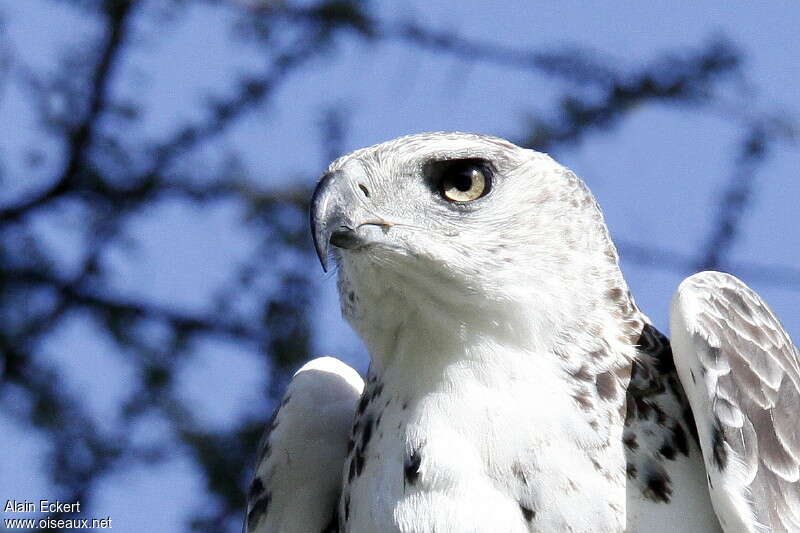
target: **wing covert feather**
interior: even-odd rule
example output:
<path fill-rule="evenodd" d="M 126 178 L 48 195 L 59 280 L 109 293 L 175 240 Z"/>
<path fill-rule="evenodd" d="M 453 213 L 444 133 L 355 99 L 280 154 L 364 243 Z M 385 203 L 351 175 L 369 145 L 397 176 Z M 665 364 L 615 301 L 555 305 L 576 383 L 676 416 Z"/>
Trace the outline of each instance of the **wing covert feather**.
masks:
<path fill-rule="evenodd" d="M 329 357 L 323 357 L 310 361 L 294 375 L 280 404 L 267 427 L 260 446 L 256 472 L 249 490 L 244 529 L 245 533 L 300 533 L 337 531 L 338 526 L 335 514 L 342 483 L 342 471 L 347 451 L 347 444 L 356 409 L 364 384 L 357 372 L 339 360 Z"/>
<path fill-rule="evenodd" d="M 785 330 L 764 301 L 753 291 L 734 276 L 717 272 L 703 272 L 685 279 L 673 298 L 670 321 L 673 348 L 676 366 L 693 410 L 709 475 L 709 486 L 715 510 L 726 533 L 755 532 L 787 533 L 800 531 L 800 373 L 799 354 Z"/>

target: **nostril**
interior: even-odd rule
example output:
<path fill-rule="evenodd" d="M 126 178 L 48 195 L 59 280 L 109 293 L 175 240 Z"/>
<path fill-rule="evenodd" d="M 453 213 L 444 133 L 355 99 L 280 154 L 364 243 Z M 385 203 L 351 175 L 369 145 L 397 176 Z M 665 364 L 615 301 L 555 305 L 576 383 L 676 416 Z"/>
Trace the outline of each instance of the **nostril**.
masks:
<path fill-rule="evenodd" d="M 368 199 L 370 195 L 369 191 L 366 186 L 362 184 L 358 184 L 358 186 L 363 193 Z"/>
<path fill-rule="evenodd" d="M 331 234 L 329 241 L 331 244 L 339 248 L 348 249 L 353 249 L 357 248 L 363 244 L 361 238 L 357 235 L 355 231 L 347 227 L 342 226 Z"/>

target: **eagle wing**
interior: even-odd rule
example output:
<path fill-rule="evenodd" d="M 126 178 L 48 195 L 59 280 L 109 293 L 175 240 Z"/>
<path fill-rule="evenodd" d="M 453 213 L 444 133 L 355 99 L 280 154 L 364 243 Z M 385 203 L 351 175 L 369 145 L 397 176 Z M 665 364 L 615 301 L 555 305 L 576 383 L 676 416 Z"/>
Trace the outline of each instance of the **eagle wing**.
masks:
<path fill-rule="evenodd" d="M 329 357 L 323 357 L 310 361 L 295 374 L 282 400 L 266 430 L 260 447 L 256 471 L 248 493 L 247 510 L 244 527 L 245 533 L 299 533 L 336 531 L 338 526 L 335 513 L 341 488 L 343 466 L 347 450 L 348 439 L 356 409 L 364 384 L 357 372 L 339 360 Z"/>
<path fill-rule="evenodd" d="M 800 373 L 799 354 L 785 330 L 764 301 L 741 281 L 733 276 L 717 272 L 702 272 L 688 278 L 681 284 L 672 301 L 670 324 L 675 362 L 694 414 L 708 474 L 709 487 L 715 511 L 726 533 L 743 532 L 766 532 L 779 533 L 800 531 Z"/>

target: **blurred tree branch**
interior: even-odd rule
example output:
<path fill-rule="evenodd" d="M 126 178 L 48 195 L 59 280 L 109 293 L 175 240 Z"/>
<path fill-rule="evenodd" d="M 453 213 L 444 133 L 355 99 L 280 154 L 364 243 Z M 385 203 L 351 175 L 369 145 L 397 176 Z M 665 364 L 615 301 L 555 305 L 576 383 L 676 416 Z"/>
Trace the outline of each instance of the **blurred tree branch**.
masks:
<path fill-rule="evenodd" d="M 126 32 L 126 25 L 133 3 L 122 0 L 112 0 L 104 3 L 100 12 L 105 17 L 106 33 L 105 42 L 101 50 L 100 58 L 95 68 L 90 81 L 90 90 L 87 102 L 87 111 L 85 116 L 73 130 L 67 134 L 68 158 L 62 172 L 47 189 L 37 195 L 33 195 L 19 204 L 0 209 L 0 221 L 14 220 L 24 213 L 36 208 L 69 191 L 78 180 L 86 150 L 92 140 L 97 121 L 107 102 L 107 90 L 113 67 L 122 48 Z"/>
<path fill-rule="evenodd" d="M 721 195 L 719 212 L 711 226 L 707 242 L 703 245 L 699 260 L 695 261 L 695 270 L 719 270 L 728 264 L 726 257 L 739 235 L 743 220 L 756 193 L 755 182 L 758 169 L 767 157 L 769 148 L 777 140 L 793 140 L 795 132 L 779 127 L 783 124 L 773 121 L 755 121 L 745 132 L 743 140 L 738 148 L 733 171 L 726 191 Z M 774 268 L 752 269 L 750 277 L 757 278 L 774 283 L 784 284 L 789 287 L 798 287 L 798 275 L 785 276 L 777 275 Z M 778 270 L 791 270 L 784 268 Z"/>

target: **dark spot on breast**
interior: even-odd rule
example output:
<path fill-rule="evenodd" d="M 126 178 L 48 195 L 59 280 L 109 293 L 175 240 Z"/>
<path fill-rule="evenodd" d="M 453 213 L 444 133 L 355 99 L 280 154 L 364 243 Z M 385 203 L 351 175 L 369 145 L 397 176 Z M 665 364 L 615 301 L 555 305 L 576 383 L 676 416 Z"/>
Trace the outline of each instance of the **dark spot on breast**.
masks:
<path fill-rule="evenodd" d="M 350 303 L 353 303 L 355 300 L 355 294 L 353 291 L 349 291 L 351 292 L 348 292 L 347 297 Z"/>
<path fill-rule="evenodd" d="M 367 394 L 365 393 L 364 395 L 363 393 L 359 402 L 357 410 L 358 414 L 362 414 L 365 410 L 369 403 L 369 398 Z"/>
<path fill-rule="evenodd" d="M 403 409 L 401 410 L 406 410 L 408 407 L 408 402 L 407 400 L 403 402 L 401 408 Z"/>
<path fill-rule="evenodd" d="M 344 513 L 345 521 L 349 521 L 350 511 L 350 496 L 351 495 L 347 494 L 344 499 Z"/>
<path fill-rule="evenodd" d="M 524 485 L 528 486 L 528 481 L 527 476 L 524 469 L 520 463 L 513 463 L 511 468 L 514 475 L 517 479 L 521 481 Z"/>
<path fill-rule="evenodd" d="M 673 443 L 679 452 L 688 457 L 689 453 L 688 439 L 685 431 L 682 426 L 678 422 L 672 427 L 673 439 Z"/>
<path fill-rule="evenodd" d="M 248 495 L 248 500 L 253 501 L 257 498 L 264 492 L 265 488 L 263 483 L 260 477 L 255 477 L 252 482 L 249 488 Z"/>
<path fill-rule="evenodd" d="M 367 416 L 362 419 L 359 419 L 356 424 L 355 441 L 357 441 L 357 445 L 354 445 L 353 455 L 348 470 L 348 482 L 352 480 L 355 476 L 360 476 L 366 464 L 368 446 L 373 434 L 374 424 L 374 420 L 371 416 Z"/>
<path fill-rule="evenodd" d="M 612 372 L 603 372 L 605 373 L 598 374 L 596 378 L 596 384 L 598 395 L 603 399 L 609 401 L 613 400 L 617 397 L 618 389 L 616 378 Z"/>
<path fill-rule="evenodd" d="M 360 452 L 363 453 L 365 452 L 370 440 L 372 436 L 374 423 L 373 419 L 370 416 L 366 421 L 363 428 L 361 435 Z"/>
<path fill-rule="evenodd" d="M 637 439 L 636 433 L 631 433 L 624 436 L 623 441 L 624 445 L 630 450 L 634 450 L 638 449 L 639 445 Z"/>
<path fill-rule="evenodd" d="M 356 466 L 356 476 L 360 476 L 366 463 L 366 457 L 361 453 L 357 453 L 354 459 Z"/>
<path fill-rule="evenodd" d="M 668 442 L 664 442 L 659 449 L 659 454 L 665 458 L 669 460 L 674 460 L 676 456 L 676 450 Z"/>
<path fill-rule="evenodd" d="M 635 417 L 641 420 L 649 417 L 652 411 L 652 404 L 647 400 L 638 395 L 632 398 L 628 398 L 626 418 L 629 419 Z"/>
<path fill-rule="evenodd" d="M 377 383 L 377 385 L 373 388 L 372 389 L 370 393 L 370 401 L 374 400 L 375 398 L 380 396 L 382 393 L 384 388 L 383 383 Z"/>
<path fill-rule="evenodd" d="M 611 302 L 616 303 L 623 297 L 623 293 L 622 289 L 615 287 L 607 291 L 607 297 Z"/>
<path fill-rule="evenodd" d="M 247 531 L 250 532 L 255 531 L 255 529 L 262 517 L 267 514 L 269 505 L 271 501 L 271 494 L 267 492 L 252 505 L 247 515 Z"/>
<path fill-rule="evenodd" d="M 638 471 L 636 467 L 631 463 L 627 463 L 626 468 L 626 474 L 628 478 L 635 479 L 638 475 Z"/>
<path fill-rule="evenodd" d="M 590 393 L 584 389 L 580 389 L 572 395 L 573 398 L 583 410 L 587 411 L 592 410 L 593 404 Z"/>
<path fill-rule="evenodd" d="M 524 518 L 527 522 L 528 522 L 532 521 L 536 514 L 535 511 L 527 507 L 520 503 L 519 505 Z"/>
<path fill-rule="evenodd" d="M 696 378 L 694 373 L 693 370 L 690 369 L 690 376 L 692 380 L 693 384 L 697 385 L 696 384 Z"/>
<path fill-rule="evenodd" d="M 419 470 L 421 463 L 421 454 L 416 450 L 412 450 L 410 454 L 406 458 L 404 462 L 404 477 L 406 482 L 411 485 L 414 485 L 418 479 L 419 475 Z"/>
<path fill-rule="evenodd" d="M 720 470 L 726 469 L 728 459 L 724 436 L 719 420 L 715 418 L 712 433 L 712 445 L 713 453 L 712 455 L 715 466 Z"/>
<path fill-rule="evenodd" d="M 645 488 L 643 492 L 644 496 L 656 502 L 669 503 L 672 494 L 671 481 L 668 475 L 662 472 L 652 472 L 647 476 Z"/>
<path fill-rule="evenodd" d="M 570 370 L 569 372 L 572 377 L 578 380 L 585 381 L 591 381 L 592 377 L 591 373 L 588 371 L 588 367 L 585 363 L 577 369 Z"/>

